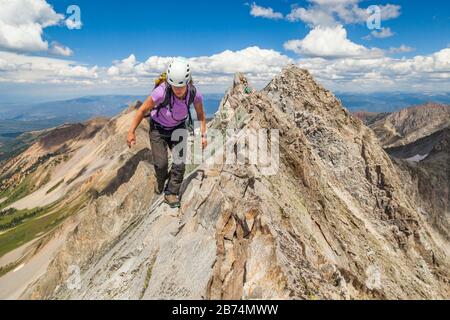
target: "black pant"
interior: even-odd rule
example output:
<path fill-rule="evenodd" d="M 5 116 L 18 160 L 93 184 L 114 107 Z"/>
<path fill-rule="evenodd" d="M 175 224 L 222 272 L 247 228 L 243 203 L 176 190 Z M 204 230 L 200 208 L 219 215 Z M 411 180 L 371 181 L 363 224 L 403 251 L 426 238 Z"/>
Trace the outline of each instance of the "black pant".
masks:
<path fill-rule="evenodd" d="M 184 122 L 174 128 L 164 128 L 156 122 L 150 119 L 150 130 L 149 135 L 153 158 L 153 163 L 156 175 L 158 185 L 162 188 L 168 178 L 168 182 L 165 189 L 165 194 L 178 194 L 182 183 L 185 171 L 186 153 L 188 131 Z M 172 162 L 172 167 L 170 173 L 168 171 L 168 158 L 167 147 L 171 150 L 176 146 L 178 148 L 183 147 L 178 156 L 183 160 L 179 163 Z M 183 136 L 179 137 L 176 141 L 172 141 L 172 133 L 178 129 L 183 129 Z M 173 159 L 176 154 L 172 154 Z"/>

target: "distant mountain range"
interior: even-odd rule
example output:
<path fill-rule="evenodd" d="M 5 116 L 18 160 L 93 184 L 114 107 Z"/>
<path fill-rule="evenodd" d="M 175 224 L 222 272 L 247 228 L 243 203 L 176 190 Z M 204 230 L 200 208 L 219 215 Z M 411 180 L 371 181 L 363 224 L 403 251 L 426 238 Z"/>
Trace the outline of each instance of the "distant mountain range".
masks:
<path fill-rule="evenodd" d="M 450 105 L 427 103 L 427 104 L 410 107 L 390 114 L 383 113 L 379 115 L 377 119 L 371 123 L 367 123 L 375 132 L 384 148 L 391 148 L 409 144 L 423 137 L 428 136 L 444 128 L 450 127 Z"/>
<path fill-rule="evenodd" d="M 115 116 L 136 100 L 144 100 L 146 96 L 128 95 L 105 95 L 103 96 L 86 96 L 69 100 L 53 101 L 35 104 L 0 104 L 0 120 L 25 121 L 35 129 L 41 129 L 53 126 L 69 122 L 85 121 L 90 118 L 97 116 L 110 117 Z M 431 94 L 421 93 L 403 93 L 399 92 L 389 93 L 340 93 L 335 94 L 349 111 L 394 112 L 409 106 L 423 104 L 431 101 L 437 103 L 450 104 L 450 93 Z M 217 110 L 221 100 L 222 94 L 204 94 L 205 106 L 208 117 L 212 117 Z M 2 127 L 6 124 L 2 123 L 0 127 Z M 41 125 L 40 121 L 44 121 Z"/>
<path fill-rule="evenodd" d="M 23 105 L 13 104 L 0 105 L 0 120 L 25 121 L 40 121 L 45 120 L 50 121 L 54 124 L 61 124 L 61 122 L 72 122 L 83 121 L 96 116 L 111 117 L 116 115 L 128 107 L 129 105 L 137 100 L 143 101 L 146 97 L 144 96 L 120 95 L 107 95 L 103 96 L 87 96 L 74 99 L 48 102 L 36 104 Z M 211 116 L 217 109 L 220 102 L 220 95 L 205 95 L 205 107 L 208 115 Z"/>
<path fill-rule="evenodd" d="M 73 123 L 82 122 L 95 117 L 113 117 L 126 109 L 129 105 L 138 100 L 144 101 L 146 96 L 120 95 L 107 95 L 103 96 L 87 96 L 74 99 L 48 102 L 28 105 L 20 104 L 0 104 L 0 146 L 2 149 L 0 152 L 0 161 L 5 159 L 20 152 L 37 138 L 40 134 L 24 135 L 27 132 L 43 130 L 61 125 L 67 123 Z M 212 117 L 217 110 L 222 96 L 218 94 L 204 94 L 204 106 L 208 117 Z"/>
<path fill-rule="evenodd" d="M 138 99 L 142 99 L 142 97 L 116 95 L 118 96 L 88 96 L 74 99 L 58 101 L 54 101 L 36 104 L 22 105 L 8 105 L 0 107 L 0 120 L 31 121 L 39 121 L 46 120 L 71 122 L 84 121 L 94 116 L 103 116 L 110 117 L 120 112 L 130 103 Z"/>
<path fill-rule="evenodd" d="M 136 100 L 144 100 L 146 96 L 130 95 L 105 95 L 101 96 L 86 96 L 69 100 L 53 101 L 35 104 L 0 104 L 0 146 L 2 150 L 0 154 L 0 161 L 21 151 L 40 134 L 22 135 L 27 132 L 43 130 L 67 123 L 83 122 L 94 117 L 112 117 L 120 113 Z M 391 113 L 410 106 L 422 104 L 432 101 L 436 103 L 450 104 L 450 93 L 433 94 L 419 93 L 403 93 L 399 92 L 385 93 L 362 94 L 354 93 L 340 93 L 336 95 L 347 109 L 352 112 L 362 111 L 366 117 L 374 115 L 373 121 L 385 114 Z M 223 94 L 204 94 L 204 104 L 208 119 L 212 118 L 218 109 Z"/>
<path fill-rule="evenodd" d="M 385 92 L 361 94 L 357 93 L 338 93 L 336 95 L 347 109 L 352 112 L 356 111 L 385 112 L 395 112 L 410 106 L 424 104 L 431 102 L 442 104 L 450 104 L 450 93 L 441 93 L 433 94 L 414 92 L 410 92 L 406 93 L 402 92 Z"/>

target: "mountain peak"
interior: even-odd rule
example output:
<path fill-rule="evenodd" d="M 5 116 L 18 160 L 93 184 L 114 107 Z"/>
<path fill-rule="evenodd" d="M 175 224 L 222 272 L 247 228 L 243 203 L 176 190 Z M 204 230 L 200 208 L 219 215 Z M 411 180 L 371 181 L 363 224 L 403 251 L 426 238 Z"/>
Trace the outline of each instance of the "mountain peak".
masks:
<path fill-rule="evenodd" d="M 315 91 L 323 89 L 314 79 L 308 70 L 300 68 L 293 64 L 289 64 L 283 68 L 281 72 L 272 79 L 267 86 L 268 89 L 274 86 L 279 89 L 283 89 L 290 92 L 309 90 Z"/>
<path fill-rule="evenodd" d="M 407 174 L 396 167 L 381 146 L 372 131 L 346 112 L 335 96 L 315 81 L 308 71 L 289 65 L 261 91 L 254 91 L 243 73 L 236 73 L 234 79 L 209 127 L 217 129 L 266 129 L 279 131 L 278 147 L 269 146 L 279 159 L 274 174 L 265 174 L 260 166 L 255 164 L 222 163 L 216 164 L 203 163 L 186 174 L 182 189 L 180 209 L 170 209 L 153 191 L 153 169 L 147 161 L 149 157 L 148 122 L 140 125 L 136 147 L 129 149 L 123 141 L 132 118 L 133 106 L 113 119 L 84 147 L 70 158 L 65 166 L 71 170 L 69 178 L 85 188 L 105 186 L 108 192 L 99 192 L 71 222 L 73 231 L 64 239 L 58 239 L 62 245 L 44 274 L 29 287 L 24 297 L 44 298 L 105 299 L 275 299 L 279 298 L 322 299 L 379 299 L 440 298 L 449 296 L 449 289 L 445 281 L 450 270 L 443 240 L 421 215 L 419 201 L 411 195 L 420 194 Z M 67 267 L 74 265 L 80 267 L 80 290 L 71 290 L 66 284 L 71 272 Z M 246 130 L 236 130 L 238 135 Z M 445 215 L 440 210 L 435 215 Z"/>

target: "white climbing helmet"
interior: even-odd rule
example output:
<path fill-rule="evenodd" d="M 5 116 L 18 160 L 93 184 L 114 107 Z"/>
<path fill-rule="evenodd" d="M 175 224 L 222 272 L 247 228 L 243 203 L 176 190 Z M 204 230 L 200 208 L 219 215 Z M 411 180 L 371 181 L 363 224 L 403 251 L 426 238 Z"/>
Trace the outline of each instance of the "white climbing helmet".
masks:
<path fill-rule="evenodd" d="M 187 60 L 181 59 L 174 59 L 169 65 L 167 69 L 167 82 L 172 86 L 178 87 L 182 87 L 186 85 L 190 82 L 191 78 L 191 69 L 189 64 Z"/>

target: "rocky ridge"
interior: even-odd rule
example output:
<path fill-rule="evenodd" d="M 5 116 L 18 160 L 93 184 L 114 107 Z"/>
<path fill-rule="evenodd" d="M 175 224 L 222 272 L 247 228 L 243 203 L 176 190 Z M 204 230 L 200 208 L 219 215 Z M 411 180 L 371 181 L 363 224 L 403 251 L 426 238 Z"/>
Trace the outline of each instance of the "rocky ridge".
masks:
<path fill-rule="evenodd" d="M 232 87 L 226 93 L 210 127 L 222 130 L 270 128 L 280 130 L 280 166 L 277 175 L 265 176 L 256 165 L 240 166 L 234 164 L 202 165 L 186 176 L 181 210 L 170 209 L 152 194 L 152 167 L 138 156 L 136 171 L 118 187 L 99 195 L 93 200 L 43 276 L 29 287 L 23 297 L 65 299 L 153 299 L 157 298 L 238 299 L 283 298 L 298 299 L 372 299 L 449 298 L 449 241 L 431 226 L 418 208 L 417 201 L 403 181 L 411 176 L 393 163 L 372 130 L 350 114 L 331 93 L 318 85 L 307 71 L 289 65 L 261 91 L 251 91 L 244 75 L 237 73 Z M 74 265 L 80 268 L 79 287 L 71 288 L 66 281 L 72 277 L 69 268 Z M 136 147 L 135 154 L 146 151 L 146 145 Z M 436 207 L 435 215 L 447 215 Z"/>

